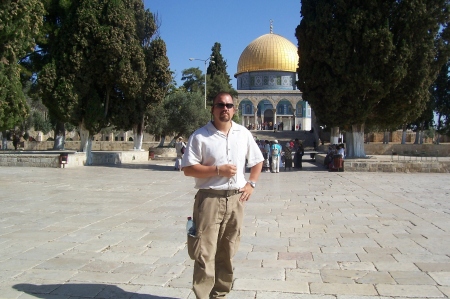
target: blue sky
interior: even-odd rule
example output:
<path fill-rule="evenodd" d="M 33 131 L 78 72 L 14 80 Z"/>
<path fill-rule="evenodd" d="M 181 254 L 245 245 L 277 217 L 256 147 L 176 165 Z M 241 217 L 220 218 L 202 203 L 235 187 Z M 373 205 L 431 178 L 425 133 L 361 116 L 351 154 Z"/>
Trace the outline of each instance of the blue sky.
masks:
<path fill-rule="evenodd" d="M 198 67 L 204 72 L 205 64 L 201 61 L 190 61 L 189 58 L 207 59 L 215 42 L 221 43 L 221 53 L 227 63 L 228 73 L 232 79 L 231 83 L 236 89 L 236 80 L 234 76 L 237 70 L 237 64 L 240 56 L 247 45 L 260 36 L 270 32 L 270 20 L 273 20 L 273 32 L 286 38 L 296 45 L 295 29 L 300 22 L 300 0 L 229 0 L 225 1 L 209 0 L 144 0 L 145 7 L 158 14 L 160 25 L 159 34 L 166 43 L 171 70 L 175 72 L 175 79 L 178 85 L 182 85 L 181 74 L 182 70 L 192 67 Z"/>

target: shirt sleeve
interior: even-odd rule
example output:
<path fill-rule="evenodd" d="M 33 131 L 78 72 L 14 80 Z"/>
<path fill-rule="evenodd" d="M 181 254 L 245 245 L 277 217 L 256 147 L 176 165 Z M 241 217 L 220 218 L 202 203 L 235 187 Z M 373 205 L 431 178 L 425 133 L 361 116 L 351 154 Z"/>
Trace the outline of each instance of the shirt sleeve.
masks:
<path fill-rule="evenodd" d="M 187 142 L 185 152 L 182 159 L 181 164 L 181 168 L 198 164 L 201 164 L 201 145 L 197 134 L 193 133 Z"/>

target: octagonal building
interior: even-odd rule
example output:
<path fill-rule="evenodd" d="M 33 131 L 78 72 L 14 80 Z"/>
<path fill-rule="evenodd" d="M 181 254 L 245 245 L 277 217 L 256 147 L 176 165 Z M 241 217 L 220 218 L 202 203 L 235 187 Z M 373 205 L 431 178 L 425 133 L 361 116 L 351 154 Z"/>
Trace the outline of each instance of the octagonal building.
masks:
<path fill-rule="evenodd" d="M 235 76 L 237 80 L 238 102 L 239 108 L 242 113 L 242 125 L 254 129 L 267 129 L 272 130 L 274 125 L 280 128 L 282 122 L 282 130 L 311 130 L 311 109 L 306 101 L 302 100 L 302 93 L 296 88 L 297 70 L 299 58 L 297 47 L 289 40 L 273 32 L 271 23 L 270 33 L 261 36 L 252 41 L 244 50 L 240 56 Z"/>

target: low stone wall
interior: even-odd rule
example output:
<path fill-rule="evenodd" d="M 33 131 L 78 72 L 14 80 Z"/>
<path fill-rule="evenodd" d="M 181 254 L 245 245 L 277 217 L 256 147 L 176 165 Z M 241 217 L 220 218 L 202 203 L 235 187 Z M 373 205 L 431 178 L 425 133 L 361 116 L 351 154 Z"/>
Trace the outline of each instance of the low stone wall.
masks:
<path fill-rule="evenodd" d="M 344 171 L 353 172 L 394 172 L 411 173 L 415 172 L 434 173 L 450 173 L 450 160 L 447 158 L 443 158 L 446 160 L 441 160 L 433 158 L 423 159 L 410 156 L 403 159 L 393 155 L 392 159 L 387 159 L 385 156 L 380 159 L 376 157 L 370 157 L 366 159 L 344 159 Z M 316 163 L 323 166 L 326 155 L 325 154 L 316 154 Z"/>
<path fill-rule="evenodd" d="M 0 154 L 0 166 L 27 167 L 46 167 L 50 168 L 73 167 L 84 166 L 86 159 L 84 153 L 67 153 L 68 155 L 67 163 L 63 165 L 60 161 L 60 153 L 55 152 L 45 153 L 4 153 Z"/>
<path fill-rule="evenodd" d="M 366 143 L 364 147 L 366 155 L 389 155 L 389 157 L 393 153 L 400 155 L 417 155 L 415 154 L 431 157 L 450 157 L 450 143 L 445 143 L 437 145 L 435 144 L 405 144 L 391 143 L 387 144 L 379 143 Z M 327 152 L 329 145 L 325 144 L 318 147 L 318 152 Z"/>
<path fill-rule="evenodd" d="M 174 148 L 161 148 L 155 147 L 149 149 L 149 156 L 151 156 L 153 152 L 153 155 L 154 159 L 174 158 L 176 158 L 176 149 Z"/>
<path fill-rule="evenodd" d="M 92 141 L 92 151 L 128 151 L 133 150 L 134 142 L 118 141 Z M 22 141 L 20 145 L 19 144 L 19 149 L 29 151 L 44 151 L 53 149 L 54 141 L 44 141 L 40 142 L 36 141 Z M 76 151 L 80 150 L 80 141 L 66 141 L 64 145 L 65 145 L 65 150 L 69 150 Z M 158 146 L 159 142 L 143 142 L 142 147 L 143 150 L 147 150 L 154 147 Z M 8 150 L 13 150 L 14 148 L 12 141 L 8 141 L 7 144 Z"/>
<path fill-rule="evenodd" d="M 63 167 L 65 168 L 80 167 L 86 165 L 86 154 L 82 152 L 64 152 L 51 151 L 47 152 L 6 152 L 0 153 L 0 166 L 29 167 L 42 167 L 59 168 Z M 93 165 L 116 165 L 124 163 L 131 163 L 144 162 L 148 161 L 148 151 L 132 151 L 116 152 L 92 151 L 93 161 Z M 62 152 L 68 154 L 67 163 L 61 164 L 60 156 Z"/>
<path fill-rule="evenodd" d="M 132 151 L 114 152 L 98 151 L 93 153 L 93 165 L 116 165 L 124 163 L 130 164 L 128 163 L 145 162 L 149 160 L 149 156 L 147 151 Z"/>
<path fill-rule="evenodd" d="M 366 154 L 371 155 L 390 155 L 393 153 L 401 155 L 406 154 L 423 154 L 424 156 L 435 157 L 433 156 L 444 157 L 450 157 L 450 144 L 438 144 L 440 145 L 432 144 L 403 144 L 391 143 L 387 144 L 377 143 L 369 143 L 364 145 Z"/>

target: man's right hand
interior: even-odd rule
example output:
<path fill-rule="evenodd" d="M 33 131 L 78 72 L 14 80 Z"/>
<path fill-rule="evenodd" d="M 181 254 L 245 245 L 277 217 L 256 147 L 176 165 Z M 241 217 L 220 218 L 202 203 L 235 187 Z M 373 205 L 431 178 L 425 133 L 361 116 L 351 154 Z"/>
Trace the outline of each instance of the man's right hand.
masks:
<path fill-rule="evenodd" d="M 230 164 L 224 164 L 219 166 L 218 167 L 219 171 L 219 175 L 225 177 L 230 178 L 237 174 L 237 169 L 236 165 Z"/>

